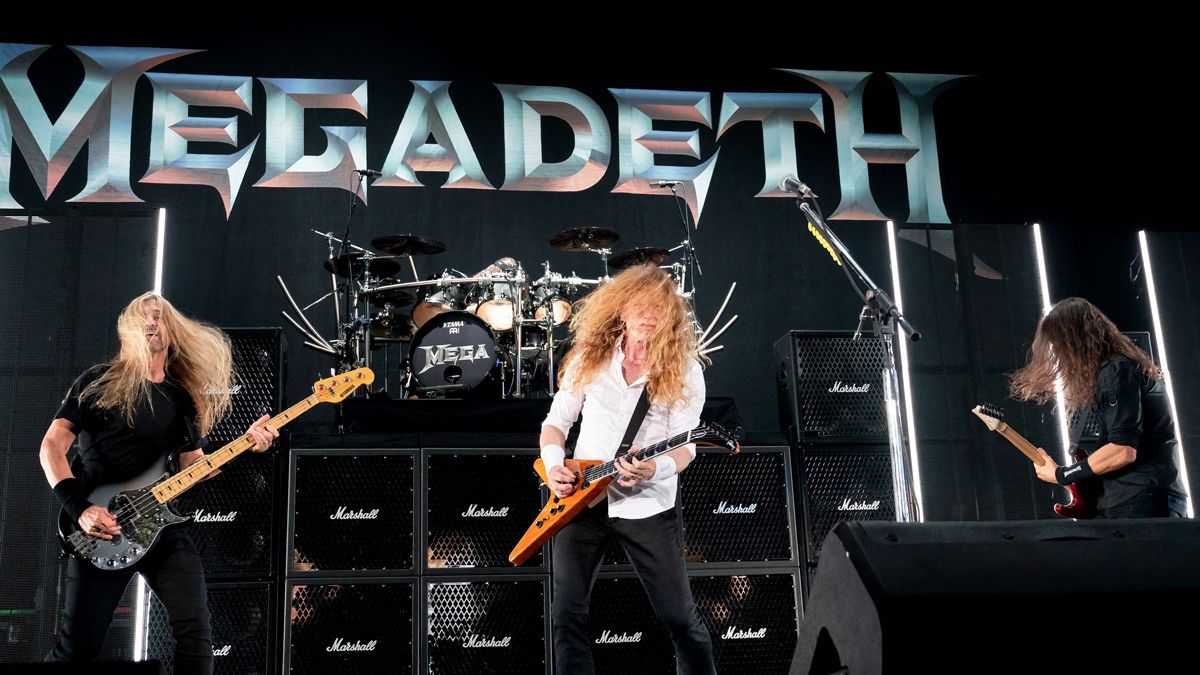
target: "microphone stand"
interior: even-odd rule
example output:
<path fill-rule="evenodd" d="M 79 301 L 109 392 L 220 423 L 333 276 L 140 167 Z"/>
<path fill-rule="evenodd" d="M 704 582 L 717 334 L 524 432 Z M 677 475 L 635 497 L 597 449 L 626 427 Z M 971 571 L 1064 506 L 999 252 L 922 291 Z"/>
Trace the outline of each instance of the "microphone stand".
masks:
<path fill-rule="evenodd" d="M 897 520 L 901 522 L 922 521 L 923 517 L 915 493 L 915 478 L 903 430 L 903 417 L 900 413 L 899 398 L 899 385 L 893 349 L 893 338 L 897 326 L 914 342 L 920 339 L 920 333 L 910 324 L 884 290 L 878 286 L 855 260 L 846 246 L 833 232 L 821 215 L 810 191 L 803 189 L 797 193 L 796 205 L 819 235 L 836 253 L 851 285 L 865 303 L 859 319 L 868 315 L 873 321 L 873 333 L 882 340 L 884 351 L 883 379 L 885 404 L 889 421 L 889 443 L 893 468 L 892 475 Z M 864 292 L 855 281 L 855 277 L 867 288 Z"/>

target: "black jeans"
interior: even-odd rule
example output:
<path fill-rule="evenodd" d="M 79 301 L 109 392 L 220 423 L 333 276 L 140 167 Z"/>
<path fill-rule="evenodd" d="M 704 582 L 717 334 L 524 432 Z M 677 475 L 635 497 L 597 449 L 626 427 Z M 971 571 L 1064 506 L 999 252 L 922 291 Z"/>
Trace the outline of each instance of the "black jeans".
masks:
<path fill-rule="evenodd" d="M 1098 511 L 1096 518 L 1116 519 L 1127 518 L 1186 518 L 1186 501 L 1169 493 L 1154 491 L 1144 491 L 1125 501 L 1103 510 Z"/>
<path fill-rule="evenodd" d="M 178 526 L 162 532 L 158 542 L 145 558 L 132 568 L 116 572 L 102 571 L 71 556 L 68 564 L 63 622 L 58 641 L 46 661 L 87 661 L 95 658 L 101 649 L 116 607 L 134 574 L 140 572 L 166 609 L 175 639 L 174 672 L 180 675 L 211 674 L 213 670 L 212 640 L 205 578 L 200 558 L 189 535 Z"/>
<path fill-rule="evenodd" d="M 607 517 L 607 503 L 587 509 L 558 533 L 553 541 L 553 593 L 552 616 L 556 672 L 565 675 L 591 675 L 594 671 L 589 635 L 590 594 L 599 570 L 605 545 L 610 536 L 617 537 L 639 577 L 658 617 L 665 625 L 675 646 L 679 672 L 686 674 L 715 674 L 712 640 L 695 607 L 686 572 L 678 513 L 674 508 L 644 519 L 613 519 Z"/>

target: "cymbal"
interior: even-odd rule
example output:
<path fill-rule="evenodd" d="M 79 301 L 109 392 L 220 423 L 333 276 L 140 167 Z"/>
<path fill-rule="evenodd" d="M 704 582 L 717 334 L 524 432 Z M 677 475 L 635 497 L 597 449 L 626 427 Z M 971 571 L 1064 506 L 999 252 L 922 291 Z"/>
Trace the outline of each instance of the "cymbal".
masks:
<path fill-rule="evenodd" d="M 326 270 L 339 276 L 346 277 L 359 277 L 363 275 L 364 270 L 367 266 L 363 261 L 363 251 L 351 251 L 344 255 L 326 260 L 323 265 Z M 373 257 L 369 264 L 369 270 L 372 275 L 378 277 L 389 277 L 400 271 L 401 267 L 397 261 L 389 257 Z"/>
<path fill-rule="evenodd" d="M 644 264 L 660 265 L 665 260 L 670 257 L 670 251 L 664 248 L 654 247 L 637 247 L 614 255 L 608 259 L 609 268 L 622 269 Z"/>
<path fill-rule="evenodd" d="M 409 234 L 379 236 L 372 240 L 372 246 L 377 249 L 397 256 L 430 255 L 444 252 L 447 247 L 443 242 Z"/>
<path fill-rule="evenodd" d="M 554 235 L 550 240 L 550 245 L 557 249 L 570 252 L 587 251 L 608 248 L 619 239 L 618 233 L 604 228 L 594 227 L 585 227 L 564 230 Z"/>
<path fill-rule="evenodd" d="M 412 291 L 402 288 L 395 288 L 382 291 L 378 291 L 371 294 L 371 303 L 377 305 L 386 303 L 396 307 L 401 307 L 410 305 L 414 303 L 416 299 L 415 295 Z M 384 279 L 377 285 L 388 285 L 398 283 L 393 279 Z"/>
<path fill-rule="evenodd" d="M 370 326 L 371 335 L 374 340 L 401 342 L 406 342 L 411 340 L 415 332 L 416 327 L 410 315 L 387 312 L 382 312 L 377 314 L 371 319 Z"/>

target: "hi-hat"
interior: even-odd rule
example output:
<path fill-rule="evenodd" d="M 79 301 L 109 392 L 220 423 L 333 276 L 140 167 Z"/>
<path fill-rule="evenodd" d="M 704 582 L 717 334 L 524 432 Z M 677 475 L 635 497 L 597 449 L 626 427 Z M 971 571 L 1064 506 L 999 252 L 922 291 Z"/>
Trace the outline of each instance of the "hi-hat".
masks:
<path fill-rule="evenodd" d="M 388 277 L 393 275 L 401 269 L 400 264 L 395 260 L 389 257 L 371 257 L 369 265 L 364 262 L 364 253 L 360 251 L 352 251 L 340 256 L 325 260 L 323 266 L 328 271 L 342 277 L 362 277 L 365 268 L 369 270 L 370 274 L 377 277 Z"/>

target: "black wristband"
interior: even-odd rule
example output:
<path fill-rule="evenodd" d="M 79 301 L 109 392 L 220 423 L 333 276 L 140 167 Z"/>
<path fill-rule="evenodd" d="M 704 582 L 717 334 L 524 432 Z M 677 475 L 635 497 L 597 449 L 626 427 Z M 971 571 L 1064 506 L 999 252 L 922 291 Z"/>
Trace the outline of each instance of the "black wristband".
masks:
<path fill-rule="evenodd" d="M 1086 457 L 1083 460 L 1075 464 L 1067 466 L 1061 466 L 1056 470 L 1055 477 L 1058 484 L 1065 486 L 1095 476 Z"/>
<path fill-rule="evenodd" d="M 87 496 L 84 485 L 76 478 L 72 477 L 62 480 L 53 487 L 53 493 L 62 505 L 64 510 L 74 521 L 78 521 L 81 514 L 92 505 Z"/>

